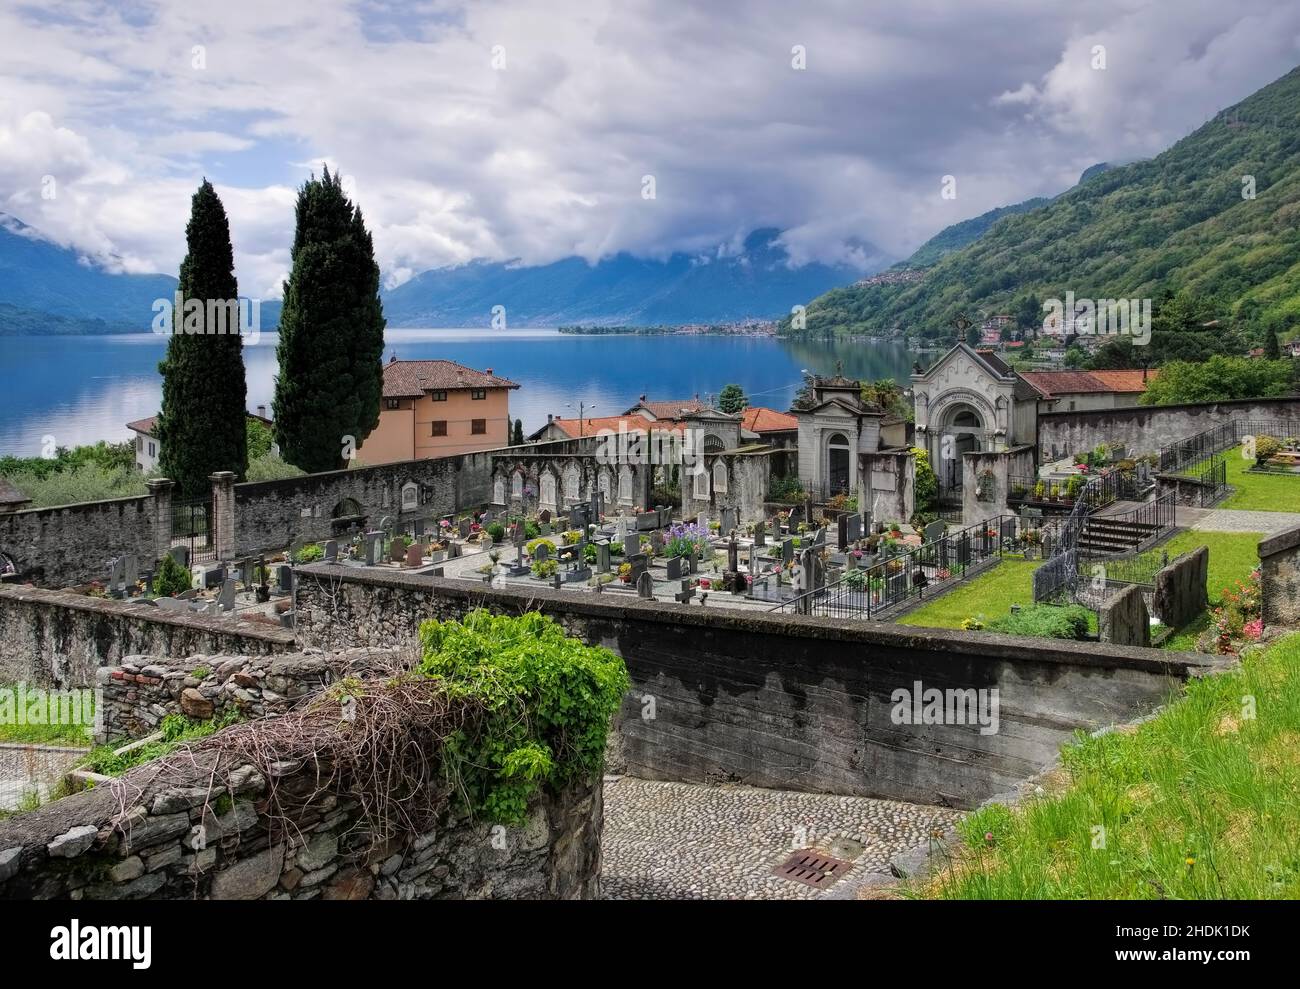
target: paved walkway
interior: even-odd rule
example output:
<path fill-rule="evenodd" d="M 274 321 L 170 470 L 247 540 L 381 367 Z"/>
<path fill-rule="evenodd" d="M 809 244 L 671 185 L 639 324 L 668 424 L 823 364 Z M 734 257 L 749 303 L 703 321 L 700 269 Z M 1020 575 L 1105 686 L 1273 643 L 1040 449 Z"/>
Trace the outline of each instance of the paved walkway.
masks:
<path fill-rule="evenodd" d="M 771 874 L 795 850 L 812 847 L 855 864 L 845 875 L 850 882 L 868 872 L 886 872 L 890 856 L 927 841 L 933 830 L 947 827 L 962 815 L 957 810 L 891 801 L 759 789 L 735 785 L 714 786 L 647 781 L 628 777 L 609 777 L 605 783 L 602 888 L 606 899 L 818 899 L 846 883 L 844 878 L 825 891 Z"/>
<path fill-rule="evenodd" d="M 1257 532 L 1269 535 L 1300 526 L 1300 514 L 1295 513 L 1222 509 L 1203 509 L 1178 506 L 1176 520 L 1179 526 L 1201 531 L 1226 532 Z"/>

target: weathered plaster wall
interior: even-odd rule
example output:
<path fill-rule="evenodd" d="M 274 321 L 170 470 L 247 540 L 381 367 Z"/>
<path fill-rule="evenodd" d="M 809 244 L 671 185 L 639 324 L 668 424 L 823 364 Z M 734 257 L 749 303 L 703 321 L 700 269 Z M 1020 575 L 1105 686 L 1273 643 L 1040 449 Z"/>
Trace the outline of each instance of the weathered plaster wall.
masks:
<path fill-rule="evenodd" d="M 741 524 L 761 521 L 766 518 L 765 505 L 772 468 L 772 457 L 765 453 L 748 453 L 744 454 L 720 454 L 704 457 L 708 497 L 696 497 L 696 475 L 690 467 L 679 470 L 683 518 L 694 518 L 703 511 L 712 519 L 719 519 L 723 509 L 736 509 Z M 719 492 L 717 482 L 721 476 L 726 490 Z M 784 460 L 786 454 L 779 454 L 780 459 Z"/>
<path fill-rule="evenodd" d="M 872 519 L 879 521 L 896 521 L 906 524 L 915 513 L 915 455 L 908 451 L 859 454 L 859 475 L 861 482 L 859 493 L 859 505 L 868 504 Z"/>
<path fill-rule="evenodd" d="M 0 681 L 69 688 L 94 686 L 98 667 L 117 663 L 125 655 L 148 653 L 181 657 L 197 653 L 236 653 L 267 654 L 292 650 L 295 641 L 290 631 L 271 626 L 237 621 L 226 617 L 164 612 L 150 605 L 23 586 L 0 586 Z"/>
<path fill-rule="evenodd" d="M 1124 445 L 1129 455 L 1137 456 L 1157 453 L 1162 447 L 1232 420 L 1261 420 L 1284 419 L 1296 420 L 1296 432 L 1300 434 L 1300 398 L 1285 398 L 1266 400 L 1248 400 L 1150 407 L 1144 406 L 1104 410 L 1046 413 L 1038 416 L 1038 444 L 1044 462 L 1069 456 L 1094 448 L 1101 443 Z"/>
<path fill-rule="evenodd" d="M 538 608 L 587 642 L 609 647 L 623 657 L 633 681 L 613 747 L 627 772 L 637 776 L 698 782 L 728 779 L 759 786 L 973 806 L 1050 764 L 1074 730 L 1129 720 L 1163 702 L 1174 685 L 1215 660 L 1191 654 L 827 620 L 595 597 L 540 589 L 526 595 L 482 588 L 479 584 L 406 575 L 362 575 L 344 568 L 315 565 L 298 570 L 296 597 L 299 637 L 308 644 L 389 646 L 409 644 L 423 619 L 460 617 L 477 606 L 509 613 Z M 912 690 L 919 681 L 923 689 L 998 690 L 999 722 L 997 733 L 984 734 L 973 724 L 900 724 L 893 717 L 893 691 Z M 654 697 L 654 718 L 643 718 L 645 697 Z"/>

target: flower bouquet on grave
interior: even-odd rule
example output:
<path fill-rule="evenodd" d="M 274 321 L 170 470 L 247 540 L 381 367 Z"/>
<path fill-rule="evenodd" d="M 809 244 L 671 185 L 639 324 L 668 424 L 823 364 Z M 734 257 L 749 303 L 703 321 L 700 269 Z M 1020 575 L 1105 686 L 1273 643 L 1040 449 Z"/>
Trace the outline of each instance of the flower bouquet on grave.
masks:
<path fill-rule="evenodd" d="M 618 569 L 618 577 L 625 584 L 630 583 L 631 579 L 632 567 L 630 563 L 622 563 Z"/>
<path fill-rule="evenodd" d="M 952 578 L 952 571 L 947 567 L 940 567 L 936 569 L 935 576 L 935 580 L 946 580 Z"/>
<path fill-rule="evenodd" d="M 701 578 L 697 581 L 697 585 L 700 589 L 707 590 L 711 588 L 711 582 L 710 578 Z"/>

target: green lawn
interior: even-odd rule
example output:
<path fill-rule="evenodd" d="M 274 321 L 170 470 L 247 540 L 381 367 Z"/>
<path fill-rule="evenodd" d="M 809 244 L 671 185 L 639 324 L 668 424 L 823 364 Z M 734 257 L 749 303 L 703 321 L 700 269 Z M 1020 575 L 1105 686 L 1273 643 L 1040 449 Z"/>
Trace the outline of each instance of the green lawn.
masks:
<path fill-rule="evenodd" d="M 1012 809 L 994 804 L 967 817 L 959 827 L 965 844 L 955 862 L 914 895 L 956 899 L 1294 899 L 1300 897 L 1300 727 L 1300 635 L 1291 635 L 1244 658 L 1239 669 L 1189 681 L 1185 695 L 1137 730 L 1084 739 L 1063 751 L 1064 773 L 1061 789 Z"/>
<path fill-rule="evenodd" d="M 1171 560 L 1183 553 L 1203 545 L 1209 548 L 1207 591 L 1211 607 L 1219 606 L 1223 589 L 1245 580 L 1259 564 L 1257 548 L 1262 536 L 1258 533 L 1233 533 L 1193 531 L 1179 532 L 1162 547 L 1167 550 Z M 1206 613 L 1196 622 L 1179 631 L 1163 644 L 1164 649 L 1194 650 L 1197 637 L 1209 626 L 1209 617 Z"/>
<path fill-rule="evenodd" d="M 1032 574 L 1042 561 L 1026 561 L 1019 559 L 1005 559 L 992 569 L 898 619 L 898 624 L 944 628 L 960 628 L 962 620 L 971 617 L 979 617 L 986 622 L 1009 614 L 1011 604 L 1016 603 L 1026 606 L 1033 604 Z"/>
<path fill-rule="evenodd" d="M 60 724 L 20 724 L 16 709 L 21 696 L 18 686 L 0 683 L 0 743 L 32 745 L 47 745 L 88 746 L 92 740 L 85 724 L 64 725 Z M 84 695 L 85 708 L 78 713 L 86 724 L 94 723 L 94 692 L 87 691 Z M 29 710 L 33 702 L 29 698 L 28 702 Z"/>
<path fill-rule="evenodd" d="M 1216 507 L 1228 509 L 1286 512 L 1300 513 L 1300 474 L 1292 475 L 1251 473 L 1247 470 L 1255 461 L 1243 458 L 1239 449 L 1231 447 L 1222 454 L 1226 464 L 1226 482 L 1235 489 L 1234 493 Z"/>

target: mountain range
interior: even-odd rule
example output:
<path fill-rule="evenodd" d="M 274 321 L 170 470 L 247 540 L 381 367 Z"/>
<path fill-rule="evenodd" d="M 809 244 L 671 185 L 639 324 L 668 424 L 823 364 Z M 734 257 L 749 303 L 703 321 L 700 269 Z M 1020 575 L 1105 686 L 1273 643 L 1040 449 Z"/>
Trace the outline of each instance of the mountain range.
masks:
<path fill-rule="evenodd" d="M 515 262 L 478 261 L 422 273 L 383 295 L 385 314 L 391 326 L 443 327 L 489 325 L 495 306 L 504 306 L 508 325 L 523 326 L 719 323 L 751 318 L 777 318 L 796 304 L 861 277 L 861 268 L 814 263 L 792 268 L 776 229 L 753 230 L 738 252 L 716 251 L 707 256 L 674 254 L 662 262 L 620 253 L 591 265 L 575 256 L 532 268 Z M 149 329 L 154 299 L 172 297 L 178 281 L 170 275 L 115 275 L 75 252 L 52 243 L 14 217 L 0 214 L 0 335 L 141 332 Z M 279 301 L 262 303 L 262 328 L 278 326 Z M 890 260 L 868 245 L 858 244 L 861 255 L 877 259 L 873 271 Z"/>
<path fill-rule="evenodd" d="M 1162 298 L 1169 294 L 1196 300 L 1255 339 L 1268 330 L 1285 332 L 1300 316 L 1300 67 L 1228 109 L 1153 159 L 1087 172 L 1077 186 L 1035 209 L 994 218 L 987 230 L 959 248 L 939 254 L 919 277 L 901 279 L 876 278 L 865 284 L 836 289 L 809 304 L 803 331 L 783 321 L 782 333 L 890 335 L 935 339 L 951 336 L 953 319 L 959 314 L 1041 311 L 1041 301 L 1065 298 L 1070 291 L 1079 299 Z"/>

